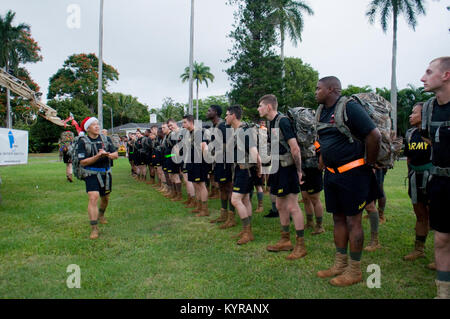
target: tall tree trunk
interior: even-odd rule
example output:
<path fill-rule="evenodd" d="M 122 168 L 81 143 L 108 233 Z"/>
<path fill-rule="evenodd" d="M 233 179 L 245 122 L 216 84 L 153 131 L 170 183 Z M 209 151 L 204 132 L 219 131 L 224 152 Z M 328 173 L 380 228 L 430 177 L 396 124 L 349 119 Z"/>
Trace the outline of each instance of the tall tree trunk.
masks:
<path fill-rule="evenodd" d="M 284 81 L 285 75 L 285 71 L 284 54 L 284 49 L 285 35 L 285 31 L 283 26 L 281 23 L 280 28 L 281 46 L 281 51 L 280 58 L 282 62 L 282 78 Z"/>
<path fill-rule="evenodd" d="M 99 69 L 98 76 L 98 119 L 100 127 L 100 129 L 103 129 L 103 91 L 102 93 L 103 87 L 102 79 L 103 77 L 103 12 L 104 0 L 100 0 L 100 11 L 99 34 L 99 46 L 98 69 Z"/>
<path fill-rule="evenodd" d="M 12 114 L 10 96 L 10 92 L 9 88 L 6 88 L 6 127 L 10 129 L 12 129 Z M 7 59 L 5 67 L 5 70 L 8 74 L 9 70 L 8 65 L 8 61 Z"/>
<path fill-rule="evenodd" d="M 196 117 L 197 121 L 199 118 L 199 103 L 198 99 L 199 91 L 199 84 L 197 79 L 196 84 Z"/>
<path fill-rule="evenodd" d="M 189 65 L 189 109 L 188 114 L 193 115 L 193 68 L 194 42 L 194 0 L 191 0 L 191 12 L 190 39 L 190 44 Z"/>
<path fill-rule="evenodd" d="M 392 113 L 393 129 L 396 135 L 397 133 L 397 90 L 396 75 L 397 41 L 397 23 L 398 13 L 394 8 L 393 17 L 393 35 L 392 58 L 392 63 L 391 86 L 391 97 Z"/>

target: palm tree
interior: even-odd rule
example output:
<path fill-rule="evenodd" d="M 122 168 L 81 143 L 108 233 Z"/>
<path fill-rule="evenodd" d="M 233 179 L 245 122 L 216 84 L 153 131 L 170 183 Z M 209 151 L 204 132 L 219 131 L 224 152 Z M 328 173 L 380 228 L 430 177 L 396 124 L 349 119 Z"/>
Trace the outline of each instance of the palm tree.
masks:
<path fill-rule="evenodd" d="M 284 47 L 286 31 L 295 47 L 297 43 L 302 41 L 301 35 L 304 26 L 303 15 L 303 11 L 310 15 L 314 14 L 313 10 L 303 1 L 285 0 L 270 0 L 270 4 L 272 9 L 269 15 L 269 19 L 278 27 L 280 36 L 280 44 L 281 52 L 280 57 L 282 61 L 282 78 L 285 78 L 284 55 Z"/>
<path fill-rule="evenodd" d="M 17 71 L 20 63 L 35 62 L 39 61 L 43 58 L 38 53 L 40 49 L 31 37 L 30 34 L 30 26 L 26 24 L 22 23 L 16 26 L 11 25 L 16 14 L 10 10 L 9 10 L 4 17 L 0 16 L 0 67 L 4 68 L 7 72 L 10 70 Z M 6 98 L 7 110 L 6 122 L 8 128 L 12 128 L 12 123 L 10 99 L 10 93 L 8 88 L 7 90 Z"/>
<path fill-rule="evenodd" d="M 421 14 L 425 15 L 424 0 L 372 0 L 366 13 L 370 23 L 373 24 L 375 21 L 376 15 L 379 14 L 382 29 L 385 34 L 388 26 L 388 21 L 392 16 L 393 20 L 393 35 L 392 58 L 391 89 L 392 119 L 394 132 L 397 132 L 397 95 L 396 72 L 397 46 L 397 37 L 398 17 L 400 14 L 404 14 L 408 24 L 414 31 L 417 24 L 417 16 Z"/>
<path fill-rule="evenodd" d="M 206 66 L 205 66 L 203 62 L 199 64 L 196 62 L 194 62 L 193 69 L 193 80 L 195 80 L 196 84 L 196 118 L 198 121 L 198 99 L 199 85 L 203 83 L 204 82 L 208 88 L 208 81 L 209 79 L 212 83 L 214 80 L 214 76 L 210 71 L 210 67 Z M 184 73 L 180 76 L 182 80 L 183 83 L 189 80 L 189 71 L 190 71 L 189 67 L 186 67 Z"/>

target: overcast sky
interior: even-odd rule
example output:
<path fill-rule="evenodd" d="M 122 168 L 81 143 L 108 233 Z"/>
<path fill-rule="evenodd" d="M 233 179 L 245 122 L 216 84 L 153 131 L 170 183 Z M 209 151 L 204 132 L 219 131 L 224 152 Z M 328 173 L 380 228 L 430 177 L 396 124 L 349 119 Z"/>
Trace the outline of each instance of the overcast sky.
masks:
<path fill-rule="evenodd" d="M 165 97 L 172 97 L 178 102 L 188 103 L 188 83 L 181 83 L 180 76 L 189 62 L 190 0 L 105 0 L 104 17 L 104 62 L 114 66 L 120 73 L 119 80 L 110 85 L 109 91 L 131 94 L 150 107 L 159 107 Z M 306 1 L 316 13 L 312 16 L 305 16 L 305 25 L 301 43 L 296 48 L 288 42 L 285 49 L 286 56 L 298 57 L 319 71 L 319 76 L 336 75 L 342 80 L 344 88 L 350 84 L 361 86 L 390 87 L 392 40 L 392 23 L 387 34 L 382 33 L 378 20 L 375 25 L 370 25 L 365 15 L 370 0 L 311 0 Z M 32 35 L 42 48 L 43 62 L 25 65 L 40 86 L 43 93 L 47 95 L 49 78 L 60 68 L 67 57 L 75 53 L 98 53 L 99 0 L 1 0 L 0 13 L 3 17 L 9 9 L 16 12 L 15 24 L 24 22 L 31 26 Z M 427 0 L 426 5 L 427 16 L 419 16 L 415 32 L 406 25 L 404 18 L 400 18 L 398 36 L 397 78 L 399 88 L 405 88 L 409 83 L 421 87 L 420 79 L 430 60 L 439 56 L 450 55 L 450 12 L 445 8 L 450 5 L 450 0 L 433 1 Z M 231 88 L 225 70 L 229 66 L 223 62 L 227 57 L 233 41 L 227 36 L 233 28 L 235 8 L 226 4 L 226 0 L 195 0 L 195 32 L 194 59 L 210 67 L 216 80 L 208 86 L 200 86 L 200 98 L 215 95 L 223 95 Z M 69 28 L 68 21 L 74 21 L 68 9 L 72 3 L 80 7 L 80 28 Z"/>

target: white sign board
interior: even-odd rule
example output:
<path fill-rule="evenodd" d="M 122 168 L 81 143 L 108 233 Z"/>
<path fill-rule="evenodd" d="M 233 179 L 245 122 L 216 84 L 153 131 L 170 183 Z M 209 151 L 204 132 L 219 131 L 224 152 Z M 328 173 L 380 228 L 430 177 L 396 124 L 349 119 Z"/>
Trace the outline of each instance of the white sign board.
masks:
<path fill-rule="evenodd" d="M 2 128 L 0 128 L 0 165 L 10 165 L 27 164 L 28 156 L 28 131 L 17 130 Z"/>
<path fill-rule="evenodd" d="M 157 115 L 155 114 L 150 114 L 150 123 L 157 123 Z"/>

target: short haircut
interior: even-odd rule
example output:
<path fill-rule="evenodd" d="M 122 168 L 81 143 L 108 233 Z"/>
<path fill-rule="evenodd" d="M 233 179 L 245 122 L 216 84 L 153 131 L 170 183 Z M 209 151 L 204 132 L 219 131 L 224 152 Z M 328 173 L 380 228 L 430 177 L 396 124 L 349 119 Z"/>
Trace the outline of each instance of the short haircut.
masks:
<path fill-rule="evenodd" d="M 220 116 L 221 118 L 222 112 L 222 107 L 218 105 L 211 105 L 210 108 L 214 110 L 219 118 Z"/>
<path fill-rule="evenodd" d="M 443 72 L 450 71 L 450 56 L 445 56 L 447 57 L 440 57 L 435 59 L 430 62 L 431 63 L 436 61 L 439 62 L 439 68 L 441 72 Z"/>
<path fill-rule="evenodd" d="M 171 122 L 176 124 L 176 122 L 173 118 L 169 118 L 171 119 L 168 119 L 166 123 L 168 124 L 171 123 Z"/>
<path fill-rule="evenodd" d="M 154 128 L 158 129 L 158 126 L 156 125 L 152 125 L 150 128 L 150 130 L 154 129 Z"/>
<path fill-rule="evenodd" d="M 146 129 L 145 131 L 146 133 L 150 133 L 152 131 L 150 129 Z"/>
<path fill-rule="evenodd" d="M 338 91 L 342 90 L 342 86 L 340 81 L 337 77 L 333 76 L 328 76 L 319 80 L 319 82 L 321 82 L 327 86 L 328 88 L 332 88 L 340 90 Z"/>
<path fill-rule="evenodd" d="M 261 102 L 266 105 L 269 104 L 271 104 L 275 111 L 278 107 L 278 102 L 276 96 L 272 94 L 267 94 L 265 95 L 259 99 L 258 104 L 262 103 Z"/>
<path fill-rule="evenodd" d="M 193 115 L 188 114 L 184 116 L 183 119 L 185 119 L 189 122 L 193 123 L 194 122 L 194 118 Z"/>
<path fill-rule="evenodd" d="M 424 104 L 424 102 L 418 102 L 414 104 L 412 109 L 416 108 L 414 107 L 418 107 L 422 108 Z"/>
<path fill-rule="evenodd" d="M 234 105 L 229 107 L 228 106 L 227 110 L 230 114 L 234 114 L 236 117 L 236 119 L 241 120 L 242 116 L 242 109 L 240 105 Z"/>

